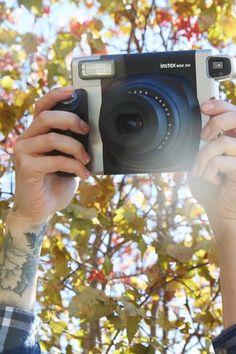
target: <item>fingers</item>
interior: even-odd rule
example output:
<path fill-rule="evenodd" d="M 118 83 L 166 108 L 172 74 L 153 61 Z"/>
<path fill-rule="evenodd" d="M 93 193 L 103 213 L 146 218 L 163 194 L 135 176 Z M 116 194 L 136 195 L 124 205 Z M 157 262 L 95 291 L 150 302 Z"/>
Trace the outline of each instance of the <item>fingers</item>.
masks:
<path fill-rule="evenodd" d="M 14 154 L 16 161 L 19 157 L 19 160 L 23 154 L 35 156 L 55 150 L 65 153 L 69 155 L 72 155 L 78 160 L 85 164 L 87 164 L 90 160 L 89 156 L 86 152 L 82 144 L 70 137 L 55 133 L 56 132 L 52 132 L 47 134 L 35 136 L 35 137 L 24 140 L 18 141 L 15 146 L 15 150 Z"/>
<path fill-rule="evenodd" d="M 68 98 L 73 94 L 74 90 L 75 89 L 71 86 L 67 86 L 69 87 L 57 88 L 52 90 L 38 100 L 35 105 L 35 111 L 34 115 L 35 117 L 45 110 L 48 110 L 55 106 L 57 103 Z"/>
<path fill-rule="evenodd" d="M 212 183 L 216 185 L 220 185 L 221 181 L 220 173 L 227 174 L 231 173 L 236 171 L 236 157 L 228 156 L 218 156 L 214 158 L 208 163 L 208 164 L 202 176 L 203 179 L 207 181 Z"/>
<path fill-rule="evenodd" d="M 89 126 L 75 114 L 70 112 L 58 111 L 43 111 L 35 118 L 30 126 L 19 138 L 19 140 L 29 138 L 47 133 L 51 131 L 52 129 L 69 130 L 79 134 L 87 134 L 89 130 Z"/>
<path fill-rule="evenodd" d="M 211 118 L 202 130 L 201 137 L 205 140 L 209 141 L 216 138 L 220 131 L 226 132 L 231 130 L 236 127 L 236 106 L 235 106 L 228 102 L 220 100 L 210 100 L 201 106 L 201 109 L 204 114 L 211 116 Z"/>
<path fill-rule="evenodd" d="M 192 172 L 194 176 L 198 176 L 198 177 L 202 176 L 203 173 L 211 159 L 224 154 L 230 156 L 236 156 L 236 139 L 230 137 L 224 136 L 221 137 L 211 142 L 202 148 L 202 149 L 198 154 L 195 161 L 194 167 Z"/>
<path fill-rule="evenodd" d="M 235 128 L 236 126 L 236 112 L 234 112 L 230 111 L 230 112 L 223 113 L 217 116 L 211 118 L 204 128 L 201 134 L 201 136 L 204 140 L 209 141 L 216 139 L 220 131 L 226 132 L 231 130 Z"/>
<path fill-rule="evenodd" d="M 209 100 L 201 105 L 201 109 L 203 113 L 210 116 L 214 115 L 218 115 L 227 112 L 232 111 L 236 111 L 236 107 L 232 104 L 226 101 L 220 100 Z"/>
<path fill-rule="evenodd" d="M 54 111 L 50 110 L 58 102 L 70 97 L 74 91 L 74 87 L 67 87 L 53 90 L 38 100 L 36 104 L 34 120 L 30 126 L 18 139 L 14 151 L 14 157 L 17 168 L 23 175 L 26 171 L 30 171 L 31 175 L 43 176 L 46 174 L 61 171 L 75 174 L 83 178 L 89 177 L 89 172 L 84 165 L 88 164 L 90 157 L 86 152 L 83 145 L 76 140 L 68 136 L 52 131 L 56 129 L 67 131 L 68 130 L 78 134 L 87 134 L 89 130 L 89 126 L 74 113 L 62 111 Z M 41 156 L 55 150 L 70 156 Z"/>
<path fill-rule="evenodd" d="M 202 105 L 201 109 L 203 113 L 211 116 L 211 118 L 202 131 L 202 137 L 209 142 L 201 149 L 197 155 L 192 171 L 192 175 L 196 177 L 200 177 L 209 182 L 215 185 L 220 185 L 222 181 L 222 174 L 236 173 L 236 141 L 235 136 L 230 136 L 230 132 L 234 132 L 236 127 L 236 106 L 224 101 L 218 100 L 211 100 Z M 219 132 L 225 133 L 225 135 L 218 137 Z"/>
<path fill-rule="evenodd" d="M 43 178 L 46 174 L 53 173 L 59 171 L 75 174 L 83 179 L 89 178 L 87 177 L 91 176 L 89 172 L 83 164 L 83 163 L 75 159 L 62 156 L 48 156 L 32 157 L 28 156 L 21 159 L 18 165 L 18 173 L 23 177 L 25 175 L 37 178 Z"/>

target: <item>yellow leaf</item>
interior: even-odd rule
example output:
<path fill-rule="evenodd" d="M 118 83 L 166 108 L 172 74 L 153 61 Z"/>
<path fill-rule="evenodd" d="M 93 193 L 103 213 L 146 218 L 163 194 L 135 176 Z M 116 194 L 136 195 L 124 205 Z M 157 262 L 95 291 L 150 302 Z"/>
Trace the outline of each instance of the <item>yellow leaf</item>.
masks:
<path fill-rule="evenodd" d="M 6 76 L 4 76 L 0 81 L 0 86 L 6 90 L 10 90 L 12 89 L 14 84 L 14 80 L 8 75 Z"/>

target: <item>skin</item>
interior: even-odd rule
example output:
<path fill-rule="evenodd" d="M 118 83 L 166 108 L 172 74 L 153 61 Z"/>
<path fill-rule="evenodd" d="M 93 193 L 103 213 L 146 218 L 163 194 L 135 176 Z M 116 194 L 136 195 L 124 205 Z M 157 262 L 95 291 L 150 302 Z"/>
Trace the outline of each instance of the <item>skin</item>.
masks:
<path fill-rule="evenodd" d="M 89 158 L 82 145 L 71 138 L 50 132 L 51 128 L 69 129 L 77 133 L 87 134 L 89 130 L 88 126 L 72 113 L 49 111 L 56 103 L 71 96 L 73 88 L 53 90 L 39 100 L 36 104 L 34 120 L 31 125 L 19 138 L 16 144 L 14 153 L 16 172 L 15 206 L 8 214 L 6 225 L 6 237 L 0 261 L 1 265 L 0 280 L 0 302 L 3 303 L 7 297 L 9 304 L 33 311 L 36 290 L 37 266 L 44 232 L 51 217 L 56 211 L 64 209 L 71 201 L 78 186 L 79 178 L 59 177 L 53 173 L 59 170 L 75 174 L 82 179 L 88 177 L 89 173 L 86 168 Z M 219 253 L 221 277 L 221 285 L 223 301 L 224 327 L 228 327 L 236 322 L 236 309 L 235 305 L 236 285 L 236 278 L 234 271 L 236 264 L 236 160 L 236 107 L 229 103 L 218 100 L 212 100 L 205 103 L 201 108 L 203 113 L 211 117 L 202 132 L 202 137 L 207 143 L 203 149 L 197 155 L 189 181 L 193 194 L 204 207 L 207 213 L 216 238 Z M 12 254 L 18 254 L 20 272 L 10 281 L 4 285 L 1 281 L 4 273 L 11 268 L 15 269 L 13 264 L 6 263 L 6 259 L 12 259 Z M 45 153 L 55 149 L 72 155 L 76 158 L 43 156 Z M 220 129 L 224 130 L 224 136 L 217 138 Z M 31 281 L 27 278 L 26 274 L 30 274 Z"/>

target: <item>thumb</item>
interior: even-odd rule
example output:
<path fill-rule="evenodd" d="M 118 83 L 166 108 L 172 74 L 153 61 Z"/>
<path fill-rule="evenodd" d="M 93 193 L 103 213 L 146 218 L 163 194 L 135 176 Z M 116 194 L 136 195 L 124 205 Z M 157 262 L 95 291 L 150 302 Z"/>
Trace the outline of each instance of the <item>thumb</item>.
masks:
<path fill-rule="evenodd" d="M 50 109 L 56 105 L 59 102 L 70 97 L 74 92 L 74 87 L 70 86 L 66 87 L 58 88 L 52 90 L 42 97 L 38 99 L 38 100 L 35 104 L 35 111 L 34 116 L 38 115 L 42 112 Z"/>

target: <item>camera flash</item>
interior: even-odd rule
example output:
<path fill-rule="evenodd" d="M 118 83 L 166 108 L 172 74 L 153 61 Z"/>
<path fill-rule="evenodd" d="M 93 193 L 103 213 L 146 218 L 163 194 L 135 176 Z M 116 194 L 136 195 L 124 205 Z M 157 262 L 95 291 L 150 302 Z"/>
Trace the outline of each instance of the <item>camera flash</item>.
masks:
<path fill-rule="evenodd" d="M 115 68 L 114 61 L 112 60 L 93 60 L 89 61 L 81 61 L 79 64 L 79 74 L 82 79 L 96 79 L 103 78 L 114 77 L 115 73 Z"/>

